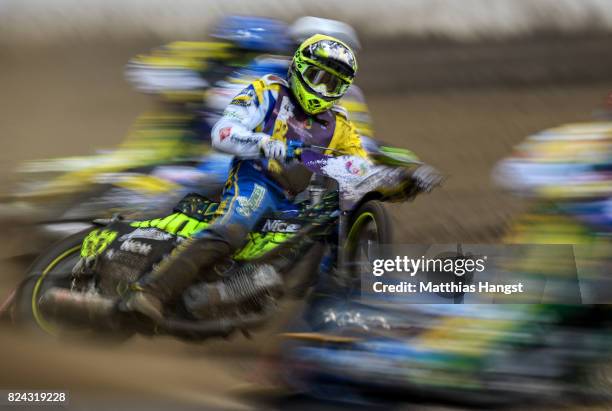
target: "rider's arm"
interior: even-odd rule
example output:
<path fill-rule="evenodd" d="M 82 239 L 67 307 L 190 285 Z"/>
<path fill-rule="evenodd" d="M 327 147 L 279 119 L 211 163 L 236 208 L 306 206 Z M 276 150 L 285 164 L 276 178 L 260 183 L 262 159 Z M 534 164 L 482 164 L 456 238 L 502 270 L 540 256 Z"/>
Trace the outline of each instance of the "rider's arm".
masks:
<path fill-rule="evenodd" d="M 259 80 L 246 88 L 233 99 L 221 118 L 214 126 L 211 134 L 213 147 L 220 151 L 242 157 L 256 157 L 259 153 L 261 140 L 269 137 L 263 133 L 253 132 L 265 119 L 269 105 L 267 93 L 263 92 L 263 83 Z"/>
<path fill-rule="evenodd" d="M 352 155 L 364 158 L 368 157 L 366 152 L 362 146 L 361 139 L 352 123 L 348 119 L 344 113 L 340 112 L 336 114 L 336 126 L 332 140 L 328 148 L 339 151 L 347 155 Z M 327 154 L 336 155 L 330 150 Z"/>

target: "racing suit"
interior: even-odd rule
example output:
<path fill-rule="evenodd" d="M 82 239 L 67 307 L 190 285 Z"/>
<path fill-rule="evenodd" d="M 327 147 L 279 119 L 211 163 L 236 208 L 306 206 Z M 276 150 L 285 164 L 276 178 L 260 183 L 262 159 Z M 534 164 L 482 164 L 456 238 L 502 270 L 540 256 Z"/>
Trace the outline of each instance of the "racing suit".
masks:
<path fill-rule="evenodd" d="M 293 196 L 306 188 L 309 182 L 310 175 L 300 164 L 281 164 L 278 160 L 260 159 L 260 140 L 269 136 L 284 143 L 290 140 L 297 140 L 309 144 L 326 147 L 347 154 L 368 157 L 361 145 L 361 141 L 354 128 L 340 108 L 314 116 L 306 114 L 292 96 L 285 81 L 278 76 L 268 75 L 250 85 L 234 98 L 220 119 L 213 128 L 212 135 L 213 146 L 217 149 L 237 156 L 225 188 L 219 210 L 219 221 L 224 223 L 239 224 L 250 230 L 263 214 L 283 206 Z"/>
<path fill-rule="evenodd" d="M 247 234 L 264 215 L 289 205 L 293 196 L 306 188 L 310 179 L 310 173 L 300 164 L 286 164 L 274 159 L 261 159 L 260 154 L 262 140 L 274 140 L 283 144 L 292 140 L 329 148 L 324 154 L 331 155 L 335 152 L 367 158 L 358 134 L 342 109 L 337 108 L 315 115 L 307 114 L 293 97 L 286 80 L 275 75 L 267 75 L 249 85 L 233 99 L 211 131 L 214 148 L 236 156 L 214 220 L 208 228 L 182 243 L 164 263 L 134 286 L 135 295 L 128 307 L 157 320 L 161 319 L 161 305 L 179 297 L 184 289 L 197 279 L 201 268 L 208 268 L 243 245 Z"/>

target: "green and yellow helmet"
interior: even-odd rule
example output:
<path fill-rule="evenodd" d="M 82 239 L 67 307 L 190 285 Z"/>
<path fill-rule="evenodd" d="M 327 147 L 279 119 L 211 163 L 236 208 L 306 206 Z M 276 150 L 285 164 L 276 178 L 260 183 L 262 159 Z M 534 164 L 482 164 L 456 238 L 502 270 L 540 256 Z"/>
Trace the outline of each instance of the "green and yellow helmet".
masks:
<path fill-rule="evenodd" d="M 292 92 L 304 110 L 311 115 L 323 112 L 331 108 L 346 92 L 353 80 L 357 70 L 357 63 L 355 55 L 351 48 L 338 39 L 325 35 L 317 34 L 307 39 L 300 45 L 293 58 L 289 71 L 289 81 Z"/>

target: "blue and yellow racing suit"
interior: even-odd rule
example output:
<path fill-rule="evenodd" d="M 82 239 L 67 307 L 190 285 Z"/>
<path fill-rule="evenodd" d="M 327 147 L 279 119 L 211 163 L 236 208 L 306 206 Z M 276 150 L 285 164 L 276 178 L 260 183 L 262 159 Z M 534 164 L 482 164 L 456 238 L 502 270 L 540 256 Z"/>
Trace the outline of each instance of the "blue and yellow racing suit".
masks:
<path fill-rule="evenodd" d="M 292 95 L 285 79 L 275 75 L 267 75 L 249 85 L 233 99 L 212 131 L 212 142 L 216 149 L 236 156 L 224 190 L 215 221 L 209 228 L 214 231 L 215 227 L 237 224 L 249 231 L 263 215 L 289 205 L 292 197 L 307 187 L 311 174 L 298 163 L 286 163 L 260 158 L 260 141 L 264 134 L 284 142 L 295 140 L 331 149 L 325 153 L 333 156 L 332 150 L 367 158 L 358 134 L 343 109 L 339 107 L 317 115 L 310 115 L 304 112 Z M 199 236 L 207 236 L 206 229 Z"/>

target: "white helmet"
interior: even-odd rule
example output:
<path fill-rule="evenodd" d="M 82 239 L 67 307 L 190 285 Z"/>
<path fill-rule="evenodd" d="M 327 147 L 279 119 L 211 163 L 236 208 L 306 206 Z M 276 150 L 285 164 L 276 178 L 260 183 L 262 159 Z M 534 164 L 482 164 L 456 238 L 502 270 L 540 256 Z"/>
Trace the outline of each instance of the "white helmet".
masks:
<path fill-rule="evenodd" d="M 298 18 L 289 29 L 289 35 L 296 44 L 300 44 L 305 40 L 317 34 L 322 34 L 336 38 L 347 44 L 351 48 L 355 51 L 358 51 L 362 48 L 356 32 L 351 26 L 341 21 L 321 18 L 310 16 Z"/>

